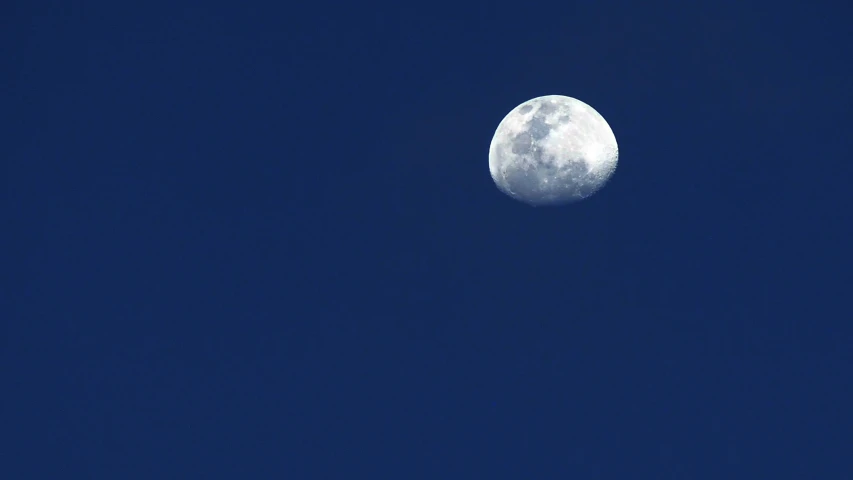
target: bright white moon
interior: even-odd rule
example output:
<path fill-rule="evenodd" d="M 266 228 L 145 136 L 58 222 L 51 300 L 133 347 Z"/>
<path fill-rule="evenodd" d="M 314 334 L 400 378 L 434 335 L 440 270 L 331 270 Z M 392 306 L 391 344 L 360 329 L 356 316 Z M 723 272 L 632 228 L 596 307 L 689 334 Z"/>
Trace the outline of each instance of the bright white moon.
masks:
<path fill-rule="evenodd" d="M 615 171 L 618 159 L 618 146 L 610 126 L 597 111 L 585 103 L 567 96 L 549 95 L 528 100 L 511 111 L 500 123 L 490 144 L 489 161 L 491 175 L 498 188 L 511 197 L 533 206 L 566 204 L 586 198 L 598 191 L 611 177 Z"/>

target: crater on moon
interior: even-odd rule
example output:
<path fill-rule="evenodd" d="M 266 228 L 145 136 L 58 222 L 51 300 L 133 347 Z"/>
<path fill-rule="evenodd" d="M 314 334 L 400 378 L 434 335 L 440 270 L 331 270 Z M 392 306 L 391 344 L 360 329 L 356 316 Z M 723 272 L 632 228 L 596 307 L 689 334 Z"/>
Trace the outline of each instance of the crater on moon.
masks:
<path fill-rule="evenodd" d="M 614 173 L 618 159 L 618 148 L 612 130 L 600 114 L 588 105 L 574 98 L 556 95 L 531 99 L 512 110 L 501 122 L 492 140 L 489 156 L 490 171 L 498 188 L 511 197 L 532 205 L 553 205 L 573 202 L 588 197 L 600 189 Z"/>

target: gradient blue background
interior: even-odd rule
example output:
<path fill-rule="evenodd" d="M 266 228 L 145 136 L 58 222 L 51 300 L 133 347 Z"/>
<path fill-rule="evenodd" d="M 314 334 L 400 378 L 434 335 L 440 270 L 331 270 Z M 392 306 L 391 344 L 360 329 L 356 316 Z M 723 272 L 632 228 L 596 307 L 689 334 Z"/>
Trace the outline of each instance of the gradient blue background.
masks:
<path fill-rule="evenodd" d="M 25 479 L 853 479 L 853 264 L 852 7 L 846 2 L 702 1 L 388 2 L 174 2 L 22 2 L 2 6 L 4 118 L 2 149 L 10 253 L 4 361 L 7 370 L 4 479 Z M 620 164 L 610 184 L 586 202 L 563 208 L 530 208 L 499 193 L 488 176 L 487 153 L 493 131 L 510 108 L 545 93 L 572 95 L 592 105 L 608 120 L 620 144 Z"/>

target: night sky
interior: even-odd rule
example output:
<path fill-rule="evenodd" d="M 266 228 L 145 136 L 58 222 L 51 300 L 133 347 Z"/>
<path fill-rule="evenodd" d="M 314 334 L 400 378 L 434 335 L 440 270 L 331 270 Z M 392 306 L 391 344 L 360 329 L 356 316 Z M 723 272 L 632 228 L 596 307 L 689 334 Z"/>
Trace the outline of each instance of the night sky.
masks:
<path fill-rule="evenodd" d="M 733 1 L 352 2 L 18 1 L 0 7 L 2 142 L 8 287 L 3 288 L 5 437 L 3 479 L 284 479 L 288 480 L 429 479 L 732 479 L 853 479 L 853 66 L 853 3 L 836 1 Z M 562 207 L 530 207 L 499 192 L 488 173 L 489 142 L 504 114 L 530 98 L 551 94 L 574 96 L 602 113 L 619 141 L 619 165 L 610 183 L 588 200 Z"/>

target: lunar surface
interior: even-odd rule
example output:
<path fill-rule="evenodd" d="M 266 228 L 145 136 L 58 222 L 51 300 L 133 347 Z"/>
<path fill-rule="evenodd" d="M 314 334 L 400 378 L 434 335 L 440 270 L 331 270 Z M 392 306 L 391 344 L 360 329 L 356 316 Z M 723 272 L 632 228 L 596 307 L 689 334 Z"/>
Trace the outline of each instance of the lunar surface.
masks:
<path fill-rule="evenodd" d="M 610 126 L 597 111 L 585 103 L 567 96 L 549 95 L 528 100 L 511 111 L 500 123 L 490 144 L 489 161 L 491 175 L 498 188 L 511 197 L 528 204 L 537 206 L 566 204 L 586 198 L 598 191 L 611 177 L 615 171 L 618 159 L 618 146 Z"/>

